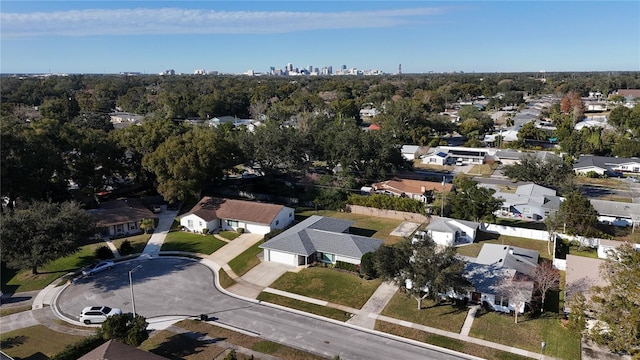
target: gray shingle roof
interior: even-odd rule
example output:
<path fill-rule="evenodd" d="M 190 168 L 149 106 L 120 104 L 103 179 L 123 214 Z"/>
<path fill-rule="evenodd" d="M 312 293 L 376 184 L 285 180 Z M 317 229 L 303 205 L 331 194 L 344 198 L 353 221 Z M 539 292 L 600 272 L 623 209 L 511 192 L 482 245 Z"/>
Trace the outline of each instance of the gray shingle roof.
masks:
<path fill-rule="evenodd" d="M 454 219 L 439 217 L 432 217 L 430 222 L 426 229 L 429 230 L 443 232 L 455 232 L 458 228 L 456 222 L 467 226 L 473 228 L 479 228 L 479 223 L 464 220 Z"/>
<path fill-rule="evenodd" d="M 273 250 L 300 255 L 308 256 L 316 252 L 325 252 L 352 258 L 361 258 L 365 253 L 374 251 L 383 244 L 383 240 L 344 233 L 343 231 L 347 229 L 352 222 L 336 219 L 322 217 L 314 215 L 297 224 L 258 247 Z"/>
<path fill-rule="evenodd" d="M 512 269 L 524 274 L 531 275 L 537 265 L 539 254 L 537 251 L 507 245 L 493 244 L 484 244 L 478 256 L 475 261 L 475 263 L 485 265 L 494 265 L 498 267 L 503 267 L 508 269 Z"/>
<path fill-rule="evenodd" d="M 587 155 L 581 155 L 577 162 L 573 166 L 574 169 L 577 169 L 587 167 L 597 167 L 605 169 L 608 169 L 609 167 L 628 162 L 638 161 L 640 159 L 634 158 L 622 158 L 610 157 Z"/>

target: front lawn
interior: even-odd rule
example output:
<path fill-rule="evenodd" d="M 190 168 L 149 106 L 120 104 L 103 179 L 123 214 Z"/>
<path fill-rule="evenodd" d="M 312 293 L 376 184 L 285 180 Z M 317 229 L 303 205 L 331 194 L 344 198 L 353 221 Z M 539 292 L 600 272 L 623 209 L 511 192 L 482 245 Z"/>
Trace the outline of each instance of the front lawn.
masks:
<path fill-rule="evenodd" d="M 304 269 L 298 273 L 288 272 L 283 275 L 272 284 L 271 287 L 277 289 L 346 306 L 359 309 L 364 305 L 381 283 L 381 280 L 364 280 L 355 274 L 336 270 L 336 269 L 317 267 L 312 267 Z"/>
<path fill-rule="evenodd" d="M 449 304 L 437 305 L 434 301 L 426 299 L 422 301 L 422 310 L 417 310 L 417 301 L 412 297 L 408 296 L 399 289 L 381 313 L 386 316 L 448 331 L 459 333 L 464 323 L 468 310 L 467 306 L 459 307 Z"/>
<path fill-rule="evenodd" d="M 260 263 L 258 255 L 263 252 L 263 249 L 259 248 L 259 245 L 263 243 L 263 240 L 256 243 L 235 258 L 231 260 L 228 264 L 236 275 L 241 276 L 243 275 Z"/>
<path fill-rule="evenodd" d="M 489 177 L 494 172 L 495 168 L 495 166 L 491 166 L 487 164 L 483 164 L 481 165 L 473 165 L 473 167 L 466 173 L 469 175 L 479 176 L 484 177 Z"/>
<path fill-rule="evenodd" d="M 162 246 L 160 251 L 180 251 L 207 254 L 207 255 L 212 253 L 219 249 L 227 243 L 218 239 L 212 235 L 205 235 L 194 233 L 177 231 L 168 233 Z"/>
<path fill-rule="evenodd" d="M 17 359 L 47 359 L 62 351 L 65 347 L 78 341 L 84 337 L 56 332 L 42 325 L 38 325 L 5 333 L 0 335 L 0 348 L 8 355 Z"/>
<path fill-rule="evenodd" d="M 389 235 L 399 225 L 404 221 L 399 220 L 355 214 L 351 213 L 326 210 L 304 210 L 296 213 L 296 220 L 301 220 L 313 215 L 317 215 L 353 221 L 354 223 L 348 231 L 352 234 L 377 238 L 383 240 L 388 245 L 396 243 L 402 240 L 402 237 Z"/>
<path fill-rule="evenodd" d="M 426 332 L 419 330 L 406 327 L 399 325 L 378 320 L 375 325 L 376 330 L 395 335 L 423 342 L 437 346 L 468 354 L 490 360 L 525 360 L 529 358 L 483 346 Z"/>
<path fill-rule="evenodd" d="M 132 254 L 138 254 L 142 253 L 145 247 L 151 236 L 151 234 L 139 234 L 141 235 L 132 236 L 111 241 L 116 247 L 119 251 L 123 242 L 127 240 L 130 242 L 133 248 Z M 125 254 L 120 254 L 123 255 Z"/>
<path fill-rule="evenodd" d="M 233 231 L 221 231 L 218 235 L 227 240 L 229 240 L 231 241 L 235 239 L 240 236 L 240 233 Z"/>
<path fill-rule="evenodd" d="M 352 315 L 341 310 L 329 307 L 319 305 L 274 294 L 265 292 L 261 292 L 256 299 L 263 301 L 310 313 L 344 322 L 350 319 Z"/>
<path fill-rule="evenodd" d="M 41 290 L 60 277 L 70 272 L 75 271 L 96 261 L 94 254 L 95 249 L 100 246 L 107 246 L 103 241 L 98 243 L 81 246 L 77 252 L 68 256 L 50 262 L 43 266 L 38 268 L 38 274 L 33 275 L 31 270 L 17 270 L 6 268 L 4 262 L 2 265 L 2 292 L 9 293 L 37 290 Z"/>
<path fill-rule="evenodd" d="M 519 316 L 518 324 L 514 324 L 514 316 L 492 312 L 482 313 L 475 318 L 471 331 L 470 336 L 519 348 L 539 353 L 542 341 L 547 343 L 543 354 L 562 359 L 579 359 L 581 355 L 580 344 L 580 335 L 572 332 L 562 326 L 558 315 L 548 312 L 537 318 L 528 318 L 524 316 Z"/>

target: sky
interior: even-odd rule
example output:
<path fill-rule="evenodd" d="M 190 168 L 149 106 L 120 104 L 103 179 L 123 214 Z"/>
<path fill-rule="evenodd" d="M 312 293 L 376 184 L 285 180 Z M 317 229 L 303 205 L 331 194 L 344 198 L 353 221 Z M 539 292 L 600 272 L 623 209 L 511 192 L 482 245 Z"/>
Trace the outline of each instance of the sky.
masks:
<path fill-rule="evenodd" d="M 284 69 L 289 62 L 298 68 L 332 66 L 334 70 L 344 65 L 350 68 L 397 73 L 401 64 L 403 73 L 455 72 L 620 71 L 640 71 L 640 1 L 571 1 L 567 0 L 509 1 L 374 1 L 370 0 L 326 1 L 93 1 L 89 0 L 63 1 L 2 0 L 0 4 L 0 73 L 109 73 L 136 72 L 154 74 L 168 69 L 190 74 L 199 69 L 224 73 L 267 72 L 269 68 Z"/>

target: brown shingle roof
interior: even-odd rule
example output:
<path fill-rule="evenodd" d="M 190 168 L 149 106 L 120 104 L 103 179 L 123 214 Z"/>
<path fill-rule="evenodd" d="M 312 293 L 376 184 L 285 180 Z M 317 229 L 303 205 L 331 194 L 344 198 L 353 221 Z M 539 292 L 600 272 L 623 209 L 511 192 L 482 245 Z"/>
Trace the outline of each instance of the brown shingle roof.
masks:
<path fill-rule="evenodd" d="M 619 89 L 616 94 L 627 97 L 628 96 L 636 97 L 640 97 L 640 89 Z"/>
<path fill-rule="evenodd" d="M 83 356 L 78 359 L 80 360 L 166 360 L 167 358 L 118 342 L 114 340 L 110 340 Z"/>
<path fill-rule="evenodd" d="M 101 203 L 99 208 L 88 210 L 88 213 L 97 221 L 97 226 L 101 227 L 138 221 L 149 218 L 157 218 L 157 216 L 147 208 L 137 199 L 120 199 Z"/>
<path fill-rule="evenodd" d="M 208 197 L 204 197 L 194 206 L 188 214 L 193 214 L 198 216 L 208 222 L 215 219 L 224 219 L 237 220 L 261 224 L 271 224 L 278 214 L 285 207 L 280 205 L 261 203 L 248 201 L 227 199 Z"/>
<path fill-rule="evenodd" d="M 406 179 L 397 179 L 393 180 L 390 180 L 372 185 L 375 190 L 388 190 L 399 194 L 403 193 L 422 194 L 426 191 L 432 191 L 441 192 L 443 191 L 443 187 L 442 183 L 438 182 L 423 181 Z M 444 188 L 444 192 L 448 192 L 452 191 L 453 185 L 449 183 L 445 183 Z"/>

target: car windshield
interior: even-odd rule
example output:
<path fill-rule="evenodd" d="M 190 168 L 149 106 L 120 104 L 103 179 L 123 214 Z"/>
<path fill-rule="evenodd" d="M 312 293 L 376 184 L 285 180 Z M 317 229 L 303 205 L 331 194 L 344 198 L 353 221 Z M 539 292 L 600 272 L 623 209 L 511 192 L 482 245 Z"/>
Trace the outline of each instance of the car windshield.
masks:
<path fill-rule="evenodd" d="M 112 309 L 110 307 L 106 307 L 106 306 L 103 308 L 103 312 L 108 314 L 109 313 L 110 313 Z"/>

